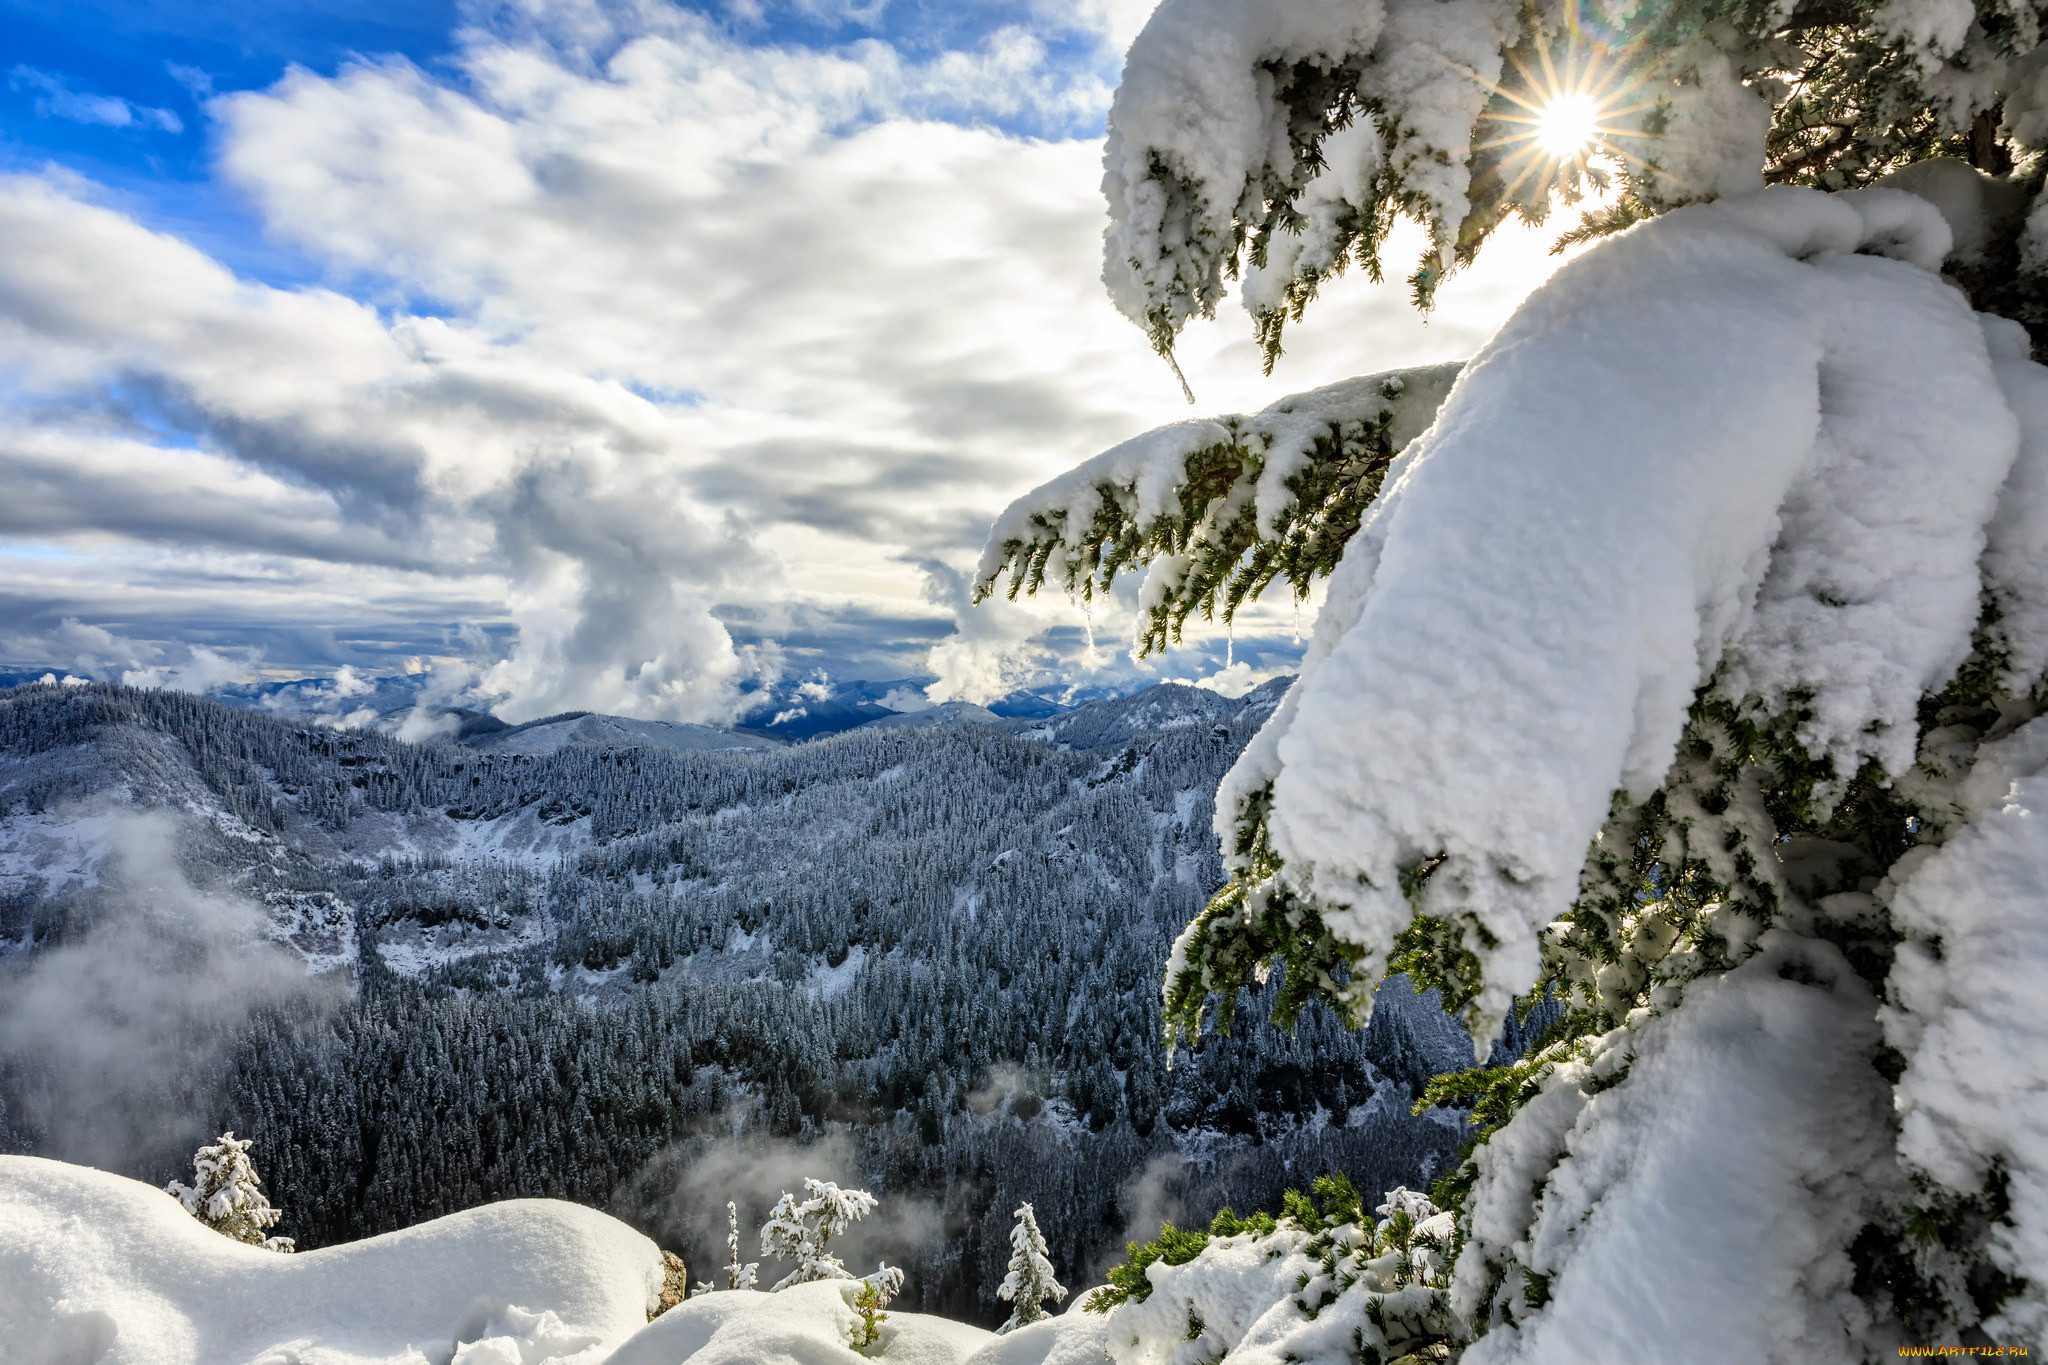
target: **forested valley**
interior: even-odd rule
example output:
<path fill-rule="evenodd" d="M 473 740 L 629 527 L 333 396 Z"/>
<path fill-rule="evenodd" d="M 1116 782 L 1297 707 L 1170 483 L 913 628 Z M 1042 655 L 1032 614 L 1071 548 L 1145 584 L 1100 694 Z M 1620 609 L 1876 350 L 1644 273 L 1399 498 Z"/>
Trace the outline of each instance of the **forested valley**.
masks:
<path fill-rule="evenodd" d="M 523 754 L 324 728 L 167 691 L 31 685 L 0 697 L 0 991 L 17 993 L 63 953 L 93 953 L 146 892 L 106 870 L 121 812 L 171 812 L 189 884 L 260 909 L 264 935 L 328 989 L 262 997 L 151 1073 L 116 1165 L 153 1182 L 177 1174 L 191 1151 L 184 1130 L 146 1121 L 168 1103 L 189 1128 L 252 1137 L 266 1185 L 302 1248 L 355 1239 L 508 1196 L 556 1196 L 611 1210 L 682 1254 L 700 1279 L 722 1262 L 726 1199 L 757 1225 L 779 1188 L 816 1173 L 870 1187 L 889 1211 L 848 1239 L 852 1256 L 884 1257 L 908 1270 L 905 1306 L 993 1323 L 1013 1208 L 1032 1202 L 1060 1272 L 1082 1285 L 1164 1217 L 1204 1223 L 1218 1207 L 1275 1208 L 1283 1188 L 1340 1169 L 1363 1191 L 1426 1182 L 1458 1149 L 1463 1115 L 1410 1112 L 1429 1075 L 1471 1063 L 1470 1041 L 1428 998 L 1394 985 L 1362 1034 L 1315 1007 L 1287 1034 L 1250 999 L 1235 1031 L 1168 1058 L 1161 1046 L 1160 974 L 1174 937 L 1223 879 L 1211 824 L 1216 783 L 1285 690 L 1281 680 L 1238 700 L 1170 684 L 1037 721 L 873 727 L 777 749 L 722 752 L 576 744 Z M 0 1148 L 75 1159 L 63 1056 L 0 1044 Z"/>

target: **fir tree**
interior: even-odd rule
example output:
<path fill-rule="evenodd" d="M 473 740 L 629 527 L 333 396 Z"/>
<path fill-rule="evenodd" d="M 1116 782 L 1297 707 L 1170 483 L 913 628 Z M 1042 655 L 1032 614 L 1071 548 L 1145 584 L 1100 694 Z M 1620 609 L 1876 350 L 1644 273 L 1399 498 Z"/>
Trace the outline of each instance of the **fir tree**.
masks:
<path fill-rule="evenodd" d="M 194 1154 L 195 1182 L 189 1186 L 175 1180 L 166 1185 L 166 1192 L 179 1200 L 187 1212 L 207 1226 L 236 1241 L 283 1253 L 294 1251 L 294 1239 L 267 1235 L 267 1230 L 281 1220 L 282 1210 L 272 1207 L 260 1187 L 260 1179 L 247 1154 L 253 1140 L 236 1138 L 231 1131 L 222 1133 L 216 1143 L 201 1146 Z"/>
<path fill-rule="evenodd" d="M 851 1345 L 856 1352 L 864 1355 L 879 1342 L 879 1326 L 887 1320 L 887 1315 L 880 1310 L 886 1306 L 887 1299 L 873 1282 L 863 1281 L 853 1304 L 857 1319 L 851 1329 Z"/>
<path fill-rule="evenodd" d="M 1066 1297 L 1067 1291 L 1057 1280 L 1031 1204 L 1025 1203 L 1017 1208 L 1011 1236 L 1012 1254 L 1005 1279 L 997 1291 L 998 1297 L 1015 1305 L 1012 1314 L 998 1330 L 1000 1335 L 1048 1316 L 1042 1305 L 1048 1297 L 1058 1302 Z"/>
<path fill-rule="evenodd" d="M 736 1202 L 728 1201 L 728 1234 L 727 1243 L 729 1259 L 725 1268 L 726 1282 L 724 1286 L 726 1290 L 752 1290 L 756 1284 L 758 1263 L 740 1263 L 740 1236 Z"/>
<path fill-rule="evenodd" d="M 1299 318 L 1323 282 L 1355 264 L 1379 278 L 1389 231 L 1404 216 L 1427 230 L 1430 246 L 1409 281 L 1425 307 L 1446 274 L 1473 259 L 1506 217 L 1539 222 L 1594 190 L 1613 192 L 1573 233 L 1606 233 L 1677 205 L 1775 183 L 1861 188 L 1917 160 L 1951 156 L 2032 194 L 2040 182 L 2027 149 L 2039 137 L 2030 54 L 2042 36 L 2037 6 L 1996 0 L 1944 7 L 1872 0 L 1814 0 L 1776 5 L 1710 0 L 1588 13 L 1562 1 L 1480 6 L 1434 21 L 1418 0 L 1387 5 L 1385 22 L 1345 5 L 1270 4 L 1222 13 L 1193 0 L 1168 0 L 1135 43 L 1111 112 L 1104 187 L 1113 210 L 1104 270 L 1111 296 L 1165 355 L 1190 316 L 1212 316 L 1227 277 L 1240 276 L 1270 370 L 1286 323 Z M 2031 311 L 2043 297 L 2034 276 L 2013 295 Z"/>
<path fill-rule="evenodd" d="M 876 1208 L 878 1201 L 865 1190 L 841 1189 L 836 1183 L 805 1178 L 803 1199 L 784 1191 L 761 1230 L 762 1254 L 795 1261 L 797 1267 L 775 1285 L 772 1292 L 812 1281 L 856 1278 L 826 1249 L 830 1241 Z"/>
<path fill-rule="evenodd" d="M 1269 365 L 1321 282 L 1354 263 L 1376 276 L 1394 219 L 1420 221 L 1432 244 L 1411 280 L 1419 304 L 1511 214 L 1532 221 L 1606 193 L 1559 244 L 1597 243 L 1540 289 L 1469 366 L 1368 374 L 1240 417 L 1180 424 L 1121 445 L 1019 500 L 998 519 L 975 580 L 978 595 L 1058 584 L 1083 599 L 1144 568 L 1140 649 L 1170 644 L 1192 613 L 1230 615 L 1270 584 L 1330 588 L 1300 679 L 1217 796 L 1229 882 L 1173 946 L 1166 972 L 1168 1042 L 1190 1042 L 1278 966 L 1273 1018 L 1294 1025 L 1314 1000 L 1361 1026 L 1390 973 L 1436 988 L 1482 1040 L 1512 1013 L 1553 1012 L 1523 1057 L 1435 1081 L 1427 1098 L 1470 1105 L 1480 1146 L 1437 1191 L 1464 1222 L 1431 1230 L 1429 1332 L 1468 1340 L 1506 1323 L 1570 1342 L 1603 1291 L 1590 1245 L 1633 1272 L 1692 1247 L 1690 1228 L 1631 1228 L 1611 1190 L 1550 1180 L 1566 1150 L 1650 1171 L 1645 1143 L 1681 1143 L 1726 1107 L 1767 1094 L 1781 1131 L 1746 1177 L 1837 1194 L 1794 1198 L 1804 1238 L 1857 1273 L 1843 1295 L 1792 1287 L 1810 1268 L 1781 1240 L 1776 1308 L 1873 1354 L 1973 1327 L 2048 1341 L 2048 1214 L 2010 1191 L 2048 1188 L 2048 1159 L 2009 1096 L 2040 1074 L 2027 1053 L 1977 1054 L 1959 1079 L 1960 1036 L 2041 1030 L 2039 1011 L 1991 1004 L 1963 975 L 2035 970 L 1994 949 L 1980 914 L 2019 923 L 2015 869 L 2048 866 L 2048 843 L 1988 794 L 2048 805 L 2041 713 L 2048 690 L 2048 374 L 2029 354 L 2048 323 L 2048 87 L 2040 5 L 1916 1 L 1584 6 L 1165 2 L 1136 41 L 1109 122 L 1105 283 L 1160 351 L 1238 275 Z M 1707 1033 L 1768 1016 L 1786 981 L 1811 1033 L 1796 1048 L 1758 1041 L 1718 1104 L 1679 1114 L 1659 1089 L 1715 1075 Z M 1735 471 L 1723 453 L 1770 446 L 1772 461 Z M 1663 573 L 1688 585 L 1655 604 L 1642 591 Z M 1782 345 L 1767 373 L 1728 369 Z M 1576 1273 L 1568 1320 L 1550 1291 Z M 1828 1085 L 1798 1068 L 1826 1052 Z M 1754 499 L 1724 519 L 1710 500 Z"/>

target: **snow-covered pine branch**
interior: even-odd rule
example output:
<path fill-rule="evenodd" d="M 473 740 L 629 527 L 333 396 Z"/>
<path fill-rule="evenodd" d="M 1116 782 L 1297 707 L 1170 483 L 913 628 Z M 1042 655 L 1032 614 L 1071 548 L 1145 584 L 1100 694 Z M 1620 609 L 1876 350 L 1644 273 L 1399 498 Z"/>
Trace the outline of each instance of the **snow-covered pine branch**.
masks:
<path fill-rule="evenodd" d="M 1142 1277 L 1112 1275 L 1133 1284 L 1129 1295 L 1119 1295 L 1108 1337 L 1109 1357 L 1117 1365 L 1163 1365 L 1170 1361 L 1285 1361 L 1316 1365 L 1352 1365 L 1356 1361 L 1437 1360 L 1456 1337 L 1448 1292 L 1457 1235 L 1453 1217 L 1418 1192 L 1396 1187 L 1373 1212 L 1340 1174 L 1315 1181 L 1313 1198 L 1289 1190 L 1282 1217 L 1239 1220 L 1228 1210 L 1219 1213 L 1197 1255 L 1151 1261 Z"/>
<path fill-rule="evenodd" d="M 267 1231 L 282 1218 L 282 1210 L 272 1207 L 260 1187 L 260 1178 L 248 1156 L 251 1139 L 237 1139 L 231 1131 L 222 1133 L 214 1144 L 202 1145 L 194 1154 L 194 1185 L 172 1181 L 164 1188 L 196 1219 L 232 1240 L 286 1254 L 295 1250 L 292 1238 L 269 1236 Z"/>
<path fill-rule="evenodd" d="M 829 1241 L 875 1209 L 878 1201 L 865 1190 L 842 1189 L 834 1182 L 805 1178 L 803 1199 L 785 1190 L 761 1230 L 762 1255 L 796 1261 L 796 1268 L 774 1286 L 772 1292 L 816 1280 L 856 1279 L 827 1248 Z M 883 1289 L 884 1303 L 901 1287 L 901 1272 L 886 1268 L 867 1278 Z"/>
<path fill-rule="evenodd" d="M 1009 596 L 1037 591 L 1049 577 L 1083 602 L 1110 586 L 1118 573 L 1149 566 L 1140 597 L 1145 614 L 1136 643 L 1142 655 L 1178 642 L 1186 619 L 1195 611 L 1230 622 L 1240 606 L 1278 579 L 1287 582 L 1298 600 L 1332 570 L 1394 457 L 1427 427 L 1461 367 L 1454 363 L 1377 373 L 1289 397 L 1256 414 L 1172 424 L 1119 445 L 1015 501 L 994 527 L 974 580 L 976 601 L 991 595 L 1007 572 Z"/>
<path fill-rule="evenodd" d="M 1063 1301 L 1068 1291 L 1058 1282 L 1031 1204 L 1023 1203 L 1016 1211 L 1011 1237 L 1012 1253 L 1005 1278 L 996 1293 L 999 1298 L 1014 1305 L 1012 1314 L 998 1330 L 1000 1335 L 1048 1316 L 1042 1304 L 1047 1298 Z"/>
<path fill-rule="evenodd" d="M 1966 1331 L 2048 1345 L 2048 1149 L 2039 1144 L 2048 1062 L 2023 1042 L 2048 1028 L 2033 981 L 2048 965 L 2037 919 L 2048 783 L 2048 381 L 2026 329 L 2048 336 L 2047 61 L 2036 7 L 1920 2 L 1650 7 L 1596 42 L 1537 6 L 1171 0 L 1139 39 L 1112 122 L 1107 284 L 1162 350 L 1240 261 L 1267 345 L 1347 251 L 1370 267 L 1394 211 L 1423 218 L 1435 240 L 1418 293 L 1513 206 L 1535 217 L 1586 168 L 1492 186 L 1487 124 L 1530 96 L 1540 54 L 1603 69 L 1622 192 L 1571 235 L 1605 240 L 1554 275 L 1465 367 L 1430 428 L 1394 457 L 1335 568 L 1299 680 L 1221 785 L 1216 818 L 1232 880 L 1177 941 L 1166 970 L 1168 1037 L 1189 1037 L 1278 961 L 1282 1022 L 1319 997 L 1358 1024 L 1390 970 L 1439 989 L 1483 1040 L 1517 1002 L 1555 1017 L 1522 1058 L 1433 1081 L 1429 1099 L 1470 1101 L 1480 1145 L 1439 1189 L 1459 1219 L 1439 1343 L 1471 1365 L 1562 1360 L 1868 1358 Z M 1051 485 L 1006 516 L 984 569 L 1051 538 L 1046 563 L 1124 530 L 1092 519 L 1135 475 Z M 1248 1321 L 1285 1290 L 1253 1257 L 1229 1272 L 1207 1254 L 1146 1268 L 1216 1277 L 1156 1338 L 1162 1361 L 1222 1310 Z M 1487 109 L 1469 118 L 1449 86 L 1395 75 L 1418 22 L 1445 25 L 1432 58 L 1493 44 L 1498 61 L 1462 63 Z M 1165 493 L 1190 480 L 1184 436 L 1124 448 Z M 1208 1358 L 1270 1360 L 1263 1337 L 1204 1346 Z M 1353 1359 L 1352 1339 L 1288 1345 L 1302 1361 Z M 1404 160 L 1422 109 L 1437 152 Z"/>
<path fill-rule="evenodd" d="M 1765 6 L 1723 0 L 1589 12 L 1564 0 L 1266 0 L 1164 0 L 1132 46 L 1110 115 L 1104 185 L 1111 212 L 1103 275 L 1111 296 L 1164 354 L 1190 316 L 1212 316 L 1227 277 L 1240 275 L 1270 369 L 1287 319 L 1298 318 L 1323 281 L 1355 262 L 1378 279 L 1388 232 L 1402 216 L 1421 224 L 1431 242 L 1410 283 L 1424 305 L 1446 272 L 1471 259 L 1509 214 L 1541 222 L 1554 204 L 1606 185 L 1619 193 L 1582 231 L 1608 231 L 1680 203 L 1755 190 L 1768 181 L 1839 189 L 1865 186 L 1908 162 L 1947 152 L 1999 173 L 1996 110 L 2024 141 L 2039 141 L 2043 64 L 2028 57 L 2041 35 L 2037 7 L 2007 0 L 1817 0 Z M 1597 101 L 1610 168 L 1550 155 L 1536 136 L 1541 109 L 1559 94 L 1580 91 Z"/>

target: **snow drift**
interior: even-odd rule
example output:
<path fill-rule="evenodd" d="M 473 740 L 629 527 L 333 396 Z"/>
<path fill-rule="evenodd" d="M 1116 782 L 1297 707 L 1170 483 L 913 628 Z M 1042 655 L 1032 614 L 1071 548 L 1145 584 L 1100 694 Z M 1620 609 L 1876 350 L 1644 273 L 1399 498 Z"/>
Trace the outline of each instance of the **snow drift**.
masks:
<path fill-rule="evenodd" d="M 446 1365 L 471 1343 L 470 1362 L 562 1358 L 643 1325 L 663 1283 L 659 1250 L 652 1241 L 604 1214 L 560 1201 L 516 1200 L 459 1213 L 366 1241 L 286 1256 L 224 1238 L 189 1216 L 175 1199 L 148 1185 L 83 1167 L 28 1157 L 0 1157 L 0 1341 L 8 1342 L 10 1365 L 224 1365 L 261 1361 L 276 1365 L 349 1365 L 370 1361 Z M 480 1344 L 493 1338 L 523 1341 L 523 1354 L 485 1354 Z"/>
<path fill-rule="evenodd" d="M 0 1156 L 0 1359 L 18 1365 L 680 1365 L 854 1365 L 866 1358 L 910 1365 L 1070 1365 L 1102 1359 L 1103 1320 L 1078 1314 L 1045 1320 L 1001 1338 L 979 1328 L 927 1315 L 889 1312 L 876 1347 L 864 1358 L 849 1345 L 859 1280 L 822 1281 L 775 1294 L 729 1290 L 690 1298 L 648 1323 L 664 1280 L 656 1244 L 606 1214 L 561 1201 L 514 1199 L 362 1241 L 288 1256 L 233 1241 L 205 1227 L 159 1189 L 104 1172 L 37 1158 Z"/>

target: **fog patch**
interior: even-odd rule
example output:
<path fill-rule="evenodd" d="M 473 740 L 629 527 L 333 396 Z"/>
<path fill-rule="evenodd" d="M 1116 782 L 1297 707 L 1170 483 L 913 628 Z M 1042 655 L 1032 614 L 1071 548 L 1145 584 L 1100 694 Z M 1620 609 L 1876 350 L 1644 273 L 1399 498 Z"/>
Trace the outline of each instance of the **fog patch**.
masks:
<path fill-rule="evenodd" d="M 107 856 L 98 883 L 72 922 L 87 926 L 52 946 L 13 956 L 0 971 L 0 1143 L 8 1148 L 150 1178 L 181 1166 L 199 1141 L 214 1135 L 222 1084 L 236 1037 L 259 1009 L 289 1005 L 299 1012 L 328 1007 L 347 989 L 339 975 L 311 979 L 297 956 L 266 938 L 266 915 L 247 898 L 194 887 L 178 866 L 181 826 L 168 814 L 115 812 L 107 822 Z"/>
<path fill-rule="evenodd" d="M 986 1116 L 1007 1105 L 1014 1116 L 1027 1121 L 1042 1111 L 1046 1080 L 1042 1072 L 1034 1071 L 1009 1061 L 1000 1061 L 989 1066 L 987 1082 L 964 1097 L 965 1106 L 975 1115 Z"/>
<path fill-rule="evenodd" d="M 727 1260 L 727 1201 L 738 1205 L 741 1262 L 760 1262 L 759 1288 L 768 1289 L 795 1268 L 794 1263 L 762 1256 L 760 1230 L 783 1191 L 802 1196 L 804 1179 L 811 1178 L 868 1190 L 880 1200 L 876 1210 L 829 1244 L 853 1275 L 867 1274 L 881 1264 L 910 1268 L 929 1259 L 944 1237 L 944 1221 L 939 1205 L 928 1199 L 906 1198 L 870 1185 L 861 1169 L 851 1131 L 837 1126 L 807 1141 L 776 1138 L 757 1131 L 734 1134 L 736 1124 L 727 1123 L 720 1137 L 697 1137 L 670 1146 L 648 1163 L 614 1198 L 614 1210 L 685 1259 L 692 1282 L 725 1283 L 722 1270 Z"/>
<path fill-rule="evenodd" d="M 1118 1194 L 1118 1206 L 1126 1221 L 1123 1233 L 1104 1250 L 1085 1278 L 1090 1283 L 1105 1281 L 1108 1268 L 1125 1260 L 1125 1245 L 1130 1242 L 1147 1243 L 1157 1237 L 1164 1222 L 1186 1227 L 1188 1210 L 1185 1194 L 1189 1165 L 1177 1150 L 1156 1153 L 1125 1182 Z"/>

